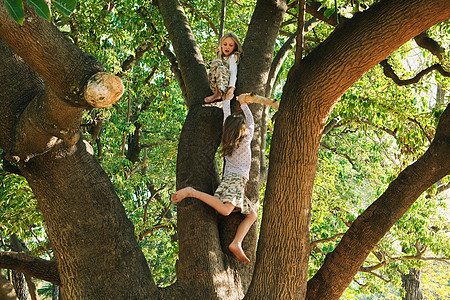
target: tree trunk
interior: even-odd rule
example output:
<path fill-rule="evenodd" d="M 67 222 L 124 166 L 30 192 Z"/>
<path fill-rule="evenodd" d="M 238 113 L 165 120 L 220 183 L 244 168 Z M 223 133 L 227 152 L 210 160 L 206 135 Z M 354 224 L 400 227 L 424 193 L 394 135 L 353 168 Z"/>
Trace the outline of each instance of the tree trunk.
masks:
<path fill-rule="evenodd" d="M 60 299 L 59 298 L 59 292 L 60 290 L 58 286 L 56 285 L 52 285 L 52 300 L 62 300 Z"/>
<path fill-rule="evenodd" d="M 11 247 L 13 251 L 20 252 L 24 252 L 28 253 L 29 251 L 24 243 L 18 238 L 16 234 L 13 234 L 10 239 L 11 241 Z M 29 275 L 25 274 L 24 273 L 25 282 L 26 280 L 26 285 L 28 288 L 28 292 L 30 296 L 31 300 L 36 300 L 37 298 L 37 292 L 36 287 L 32 279 Z"/>
<path fill-rule="evenodd" d="M 421 287 L 421 270 L 413 269 L 415 268 L 410 268 L 409 270 L 409 274 L 403 274 L 401 275 L 402 281 L 402 285 L 405 290 L 405 296 L 401 299 L 406 300 L 423 300 L 424 298 L 423 293 Z"/>
<path fill-rule="evenodd" d="M 242 218 L 240 214 L 235 213 L 226 218 L 218 217 L 216 212 L 199 201 L 189 198 L 178 205 L 179 260 L 177 266 L 177 286 L 191 293 L 191 298 L 208 299 L 239 299 L 243 297 L 251 279 L 253 264 L 245 264 L 238 262 L 228 250 L 228 245 L 231 241 Z M 212 194 L 219 183 L 214 155 L 220 142 L 223 116 L 221 110 L 213 107 L 201 107 L 204 98 L 210 94 L 205 68 L 189 27 L 178 1 L 160 1 L 159 6 L 172 42 L 183 77 L 183 82 L 187 83 L 189 112 L 180 137 L 177 164 L 177 189 L 189 185 Z M 267 35 L 261 35 L 256 31 L 247 36 L 243 46 L 248 59 L 243 58 L 239 66 L 237 92 L 252 91 L 264 95 L 265 81 L 259 78 L 267 77 L 270 67 L 275 40 L 286 8 L 285 5 L 277 5 L 270 1 L 258 1 L 255 11 L 256 16 L 250 26 L 256 29 L 262 25 L 267 29 Z M 254 140 L 252 144 L 252 155 L 259 158 L 252 161 L 251 179 L 248 184 L 248 195 L 254 202 L 259 201 L 261 154 L 265 152 L 265 120 L 261 120 L 264 109 L 259 105 L 252 105 L 251 109 L 257 123 Z M 253 262 L 256 243 L 256 226 L 253 226 L 243 242 L 244 249 Z"/>
<path fill-rule="evenodd" d="M 7 278 L 2 274 L 4 273 L 0 273 L 0 299 L 5 300 L 16 300 L 17 298 L 14 288 Z"/>
<path fill-rule="evenodd" d="M 13 270 L 12 273 L 12 279 L 15 292 L 18 300 L 27 300 L 28 293 L 27 291 L 27 287 L 25 279 L 24 274 Z"/>
<path fill-rule="evenodd" d="M 307 271 L 309 256 L 309 226 L 312 190 L 316 167 L 318 146 L 325 123 L 334 105 L 338 99 L 356 80 L 390 53 L 408 40 L 432 25 L 449 17 L 450 3 L 446 1 L 403 1 L 382 1 L 363 13 L 358 14 L 335 31 L 328 39 L 290 70 L 283 94 L 275 125 L 270 155 L 270 165 L 264 205 L 264 211 L 254 276 L 247 299 L 264 299 L 304 298 L 306 294 Z M 368 229 L 366 223 L 358 223 L 358 235 L 353 235 L 345 251 L 338 254 L 332 259 L 337 266 L 342 266 L 342 261 L 349 261 L 345 268 L 334 270 L 326 263 L 308 286 L 308 299 L 338 299 L 368 255 L 362 249 L 371 249 L 377 243 L 368 245 L 356 240 Z M 355 261 L 349 254 L 351 248 L 353 255 L 362 259 Z M 382 228 L 383 236 L 390 228 Z M 403 214 L 403 208 L 399 208 L 398 213 Z M 427 182 L 427 187 L 435 182 Z M 379 226 L 373 222 L 374 228 Z"/>
<path fill-rule="evenodd" d="M 95 299 L 101 295 L 107 298 L 157 299 L 159 294 L 153 280 L 146 260 L 135 238 L 133 224 L 129 221 L 109 179 L 96 160 L 89 144 L 80 137 L 79 128 L 83 109 L 89 107 L 82 92 L 92 74 L 102 69 L 99 63 L 84 54 L 50 23 L 37 15 L 26 7 L 25 24 L 21 26 L 14 22 L 1 2 L 0 7 L 0 77 L 2 116 L 0 124 L 0 146 L 16 163 L 33 190 L 46 223 L 48 235 L 54 251 L 63 288 L 63 297 L 69 299 Z M 45 80 L 28 67 L 26 63 L 34 68 Z M 14 53 L 4 42 L 13 45 Z"/>

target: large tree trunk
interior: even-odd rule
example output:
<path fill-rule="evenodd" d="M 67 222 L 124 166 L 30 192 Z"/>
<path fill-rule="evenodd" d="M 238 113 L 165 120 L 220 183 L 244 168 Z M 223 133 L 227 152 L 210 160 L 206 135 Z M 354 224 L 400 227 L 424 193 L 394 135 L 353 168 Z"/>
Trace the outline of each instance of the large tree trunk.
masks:
<path fill-rule="evenodd" d="M 27 7 L 24 25 L 20 27 L 9 15 L 2 2 L 0 8 L 0 99 L 3 116 L 0 123 L 0 145 L 10 160 L 15 162 L 33 190 L 46 223 L 48 235 L 54 251 L 63 288 L 64 299 L 95 299 L 99 297 L 141 299 L 150 297 L 157 298 L 158 293 L 145 258 L 134 236 L 134 227 L 128 219 L 109 179 L 96 160 L 89 144 L 78 134 L 83 109 L 89 107 L 84 97 L 83 91 L 91 75 L 103 70 L 99 63 L 83 53 L 49 22 L 39 17 Z"/>
<path fill-rule="evenodd" d="M 401 277 L 402 281 L 402 285 L 405 290 L 405 296 L 401 299 L 404 300 L 423 300 L 424 298 L 423 293 L 421 287 L 421 270 L 419 269 L 410 268 L 408 274 L 402 274 Z"/>
<path fill-rule="evenodd" d="M 358 14 L 339 28 L 323 43 L 298 64 L 291 69 L 284 90 L 275 126 L 270 155 L 270 164 L 261 231 L 254 276 L 252 284 L 247 295 L 248 299 L 264 299 L 304 298 L 306 294 L 307 271 L 309 256 L 309 226 L 312 191 L 317 161 L 318 146 L 325 123 L 334 105 L 342 94 L 361 76 L 399 46 L 432 25 L 448 18 L 450 11 L 449 1 L 400 0 L 398 1 L 382 1 L 363 13 Z M 326 276 L 318 276 L 312 280 L 308 287 L 308 299 L 337 299 L 348 285 L 367 255 L 375 244 L 354 243 L 360 235 L 352 235 L 347 248 L 332 259 L 337 266 L 342 266 L 342 261 L 348 258 L 348 264 L 337 272 L 333 272 L 329 265 L 325 264 L 322 271 L 328 270 Z M 361 235 L 367 229 L 367 223 L 356 225 Z M 358 252 L 359 261 L 349 256 L 350 248 L 353 253 Z M 403 208 L 398 207 L 398 213 L 404 213 Z M 381 230 L 385 234 L 390 226 Z M 374 221 L 370 226 L 378 227 Z"/>
<path fill-rule="evenodd" d="M 238 213 L 225 218 L 217 216 L 215 211 L 196 199 L 186 199 L 178 207 L 179 260 L 177 266 L 177 283 L 173 288 L 179 287 L 188 292 L 191 298 L 212 299 L 238 299 L 243 297 L 251 279 L 253 264 L 245 264 L 236 260 L 227 247 L 231 241 L 242 218 Z M 213 107 L 203 107 L 203 99 L 210 94 L 205 68 L 184 14 L 178 1 L 160 1 L 159 6 L 182 72 L 183 80 L 187 86 L 188 104 L 190 108 L 180 137 L 177 164 L 177 189 L 189 185 L 212 194 L 217 186 L 219 180 L 214 156 L 220 141 L 223 114 L 220 109 Z M 270 1 L 264 0 L 257 3 L 250 27 L 254 28 L 245 40 L 243 47 L 246 54 L 239 65 L 237 93 L 253 91 L 264 95 L 265 81 L 260 78 L 266 78 L 270 68 L 275 41 L 286 7 Z M 254 141 L 252 146 L 253 156 L 259 158 L 252 162 L 251 180 L 248 185 L 248 195 L 254 202 L 259 201 L 261 154 L 265 152 L 265 122 L 262 118 L 264 109 L 256 105 L 251 107 L 257 123 Z M 256 227 L 255 225 L 244 240 L 244 249 L 253 262 L 256 244 Z M 267 35 L 259 35 L 260 26 L 267 28 Z"/>

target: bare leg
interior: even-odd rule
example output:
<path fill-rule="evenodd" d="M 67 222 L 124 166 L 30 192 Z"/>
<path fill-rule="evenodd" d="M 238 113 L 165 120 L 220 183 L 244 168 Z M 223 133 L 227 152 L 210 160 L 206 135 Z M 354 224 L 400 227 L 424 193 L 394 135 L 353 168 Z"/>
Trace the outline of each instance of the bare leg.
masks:
<path fill-rule="evenodd" d="M 205 98 L 204 100 L 206 103 L 210 103 L 216 100 L 221 99 L 222 96 L 220 92 L 217 87 L 215 89 L 215 93 L 212 95 Z"/>
<path fill-rule="evenodd" d="M 254 222 L 256 221 L 257 217 L 256 213 L 253 210 L 250 214 L 244 215 L 246 216 L 244 220 L 239 224 L 235 237 L 231 244 L 229 246 L 229 250 L 235 255 L 238 260 L 245 262 L 251 262 L 245 254 L 242 248 L 242 242 L 244 238 L 248 232 Z"/>
<path fill-rule="evenodd" d="M 234 209 L 236 207 L 230 203 L 224 203 L 218 198 L 209 194 L 199 191 L 191 187 L 186 187 L 179 190 L 173 194 L 171 198 L 173 203 L 177 203 L 181 201 L 185 198 L 190 197 L 196 198 L 202 201 L 210 206 L 216 210 L 216 211 L 225 216 L 229 215 Z"/>

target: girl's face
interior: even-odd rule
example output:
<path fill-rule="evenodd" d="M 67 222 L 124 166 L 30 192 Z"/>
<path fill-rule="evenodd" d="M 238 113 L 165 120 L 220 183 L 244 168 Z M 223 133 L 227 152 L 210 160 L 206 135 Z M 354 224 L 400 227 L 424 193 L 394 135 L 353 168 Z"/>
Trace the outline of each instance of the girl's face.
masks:
<path fill-rule="evenodd" d="M 230 37 L 226 37 L 222 42 L 221 46 L 222 52 L 225 56 L 229 56 L 235 50 L 236 44 L 234 40 Z"/>

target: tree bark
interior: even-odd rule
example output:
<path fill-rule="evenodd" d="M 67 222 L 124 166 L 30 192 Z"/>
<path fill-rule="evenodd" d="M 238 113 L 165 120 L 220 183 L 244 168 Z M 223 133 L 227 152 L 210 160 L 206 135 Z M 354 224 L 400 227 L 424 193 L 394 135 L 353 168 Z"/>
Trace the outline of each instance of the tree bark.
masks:
<path fill-rule="evenodd" d="M 61 283 L 56 263 L 55 261 L 49 261 L 25 254 L 26 253 L 8 252 L 0 252 L 0 264 L 2 268 L 13 269 L 25 273 L 34 277 L 56 284 L 60 285 Z"/>
<path fill-rule="evenodd" d="M 410 268 L 409 273 L 410 274 L 403 274 L 401 275 L 402 281 L 402 285 L 405 290 L 405 296 L 401 299 L 404 300 L 423 300 L 424 298 L 423 293 L 421 287 L 421 270 L 413 269 L 415 268 Z"/>
<path fill-rule="evenodd" d="M 32 188 L 45 220 L 48 235 L 54 251 L 63 288 L 63 297 L 69 299 L 96 299 L 101 295 L 106 298 L 158 299 L 159 295 L 144 256 L 135 238 L 133 224 L 129 221 L 109 179 L 94 157 L 90 145 L 80 137 L 79 129 L 82 110 L 89 107 L 84 98 L 83 91 L 92 75 L 102 70 L 101 65 L 91 57 L 84 54 L 50 23 L 36 15 L 33 10 L 26 8 L 25 24 L 21 27 L 13 21 L 2 2 L 0 8 L 0 73 L 2 80 L 0 84 L 0 99 L 3 116 L 0 123 L 0 146 L 13 157 L 18 156 L 17 160 L 13 159 Z"/>
<path fill-rule="evenodd" d="M 1 273 L 0 276 L 0 299 L 5 300 L 17 300 L 17 296 L 15 292 L 14 288 L 6 277 Z"/>
<path fill-rule="evenodd" d="M 188 23 L 177 1 L 160 1 L 159 7 L 175 51 L 180 69 L 182 70 L 183 82 L 187 83 L 189 112 L 180 137 L 177 164 L 177 189 L 189 185 L 212 194 L 218 183 L 217 169 L 214 156 L 220 141 L 222 125 L 222 111 L 213 107 L 201 107 L 204 97 L 210 94 L 205 67 L 189 28 Z M 228 244 L 232 239 L 241 220 L 240 214 L 236 214 L 217 220 L 217 214 L 211 209 L 198 201 L 189 199 L 178 205 L 179 261 L 177 266 L 178 284 L 200 298 L 214 298 L 237 299 L 242 298 L 250 282 L 253 265 L 237 262 L 227 249 Z M 245 55 L 240 62 L 238 74 L 237 90 L 239 94 L 246 90 L 264 94 L 265 81 L 260 78 L 267 78 L 271 63 L 274 44 L 286 7 L 283 0 L 280 5 L 268 0 L 258 1 L 248 34 L 243 45 Z M 252 162 L 251 179 L 248 184 L 248 195 L 254 202 L 259 201 L 261 154 L 265 152 L 265 121 L 261 119 L 264 109 L 258 104 L 251 107 L 257 124 L 251 155 L 259 158 Z M 256 243 L 256 225 L 251 230 L 244 241 L 244 249 L 253 262 Z M 259 34 L 262 25 L 268 33 L 264 35 Z M 191 276 L 194 269 L 196 276 Z"/>
<path fill-rule="evenodd" d="M 330 37 L 290 70 L 283 94 L 276 122 L 271 146 L 269 171 L 257 258 L 252 284 L 247 295 L 247 299 L 301 299 L 305 297 L 309 299 L 337 299 L 348 285 L 370 251 L 365 254 L 360 250 L 373 247 L 359 241 L 355 244 L 358 235 L 353 235 L 344 251 L 337 253 L 333 260 L 338 267 L 343 260 L 349 258 L 350 248 L 356 256 L 365 256 L 359 261 L 352 260 L 337 272 L 331 272 L 331 267 L 325 263 L 322 273 L 327 270 L 327 275 L 314 278 L 308 286 L 308 296 L 306 296 L 307 271 L 309 256 L 309 227 L 312 191 L 317 161 L 317 153 L 321 135 L 330 112 L 340 96 L 361 76 L 398 47 L 430 26 L 448 18 L 450 11 L 450 2 L 444 1 L 401 0 L 403 1 L 381 1 L 363 13 L 358 14 L 334 31 Z M 367 230 L 366 223 L 357 225 L 359 235 Z M 381 230 L 384 236 L 390 226 Z M 435 182 L 427 182 L 428 186 Z M 399 208 L 398 214 L 404 210 Z"/>
<path fill-rule="evenodd" d="M 24 274 L 14 270 L 12 272 L 12 279 L 15 292 L 18 300 L 27 300 L 28 293 L 27 289 L 27 285 L 25 279 Z"/>

